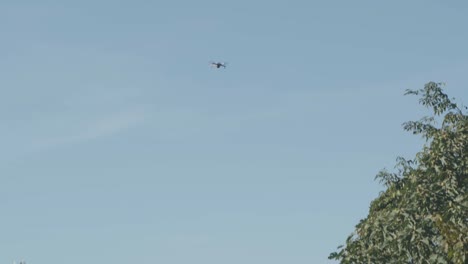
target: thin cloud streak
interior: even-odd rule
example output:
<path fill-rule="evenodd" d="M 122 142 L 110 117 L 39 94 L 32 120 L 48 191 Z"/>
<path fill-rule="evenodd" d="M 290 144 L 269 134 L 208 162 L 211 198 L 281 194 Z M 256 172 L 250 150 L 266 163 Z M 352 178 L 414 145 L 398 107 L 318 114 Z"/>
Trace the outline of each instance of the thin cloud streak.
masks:
<path fill-rule="evenodd" d="M 47 149 L 60 147 L 82 143 L 113 135 L 140 124 L 144 122 L 147 115 L 145 110 L 137 108 L 125 111 L 120 113 L 116 113 L 85 124 L 80 126 L 76 132 L 72 134 L 46 139 L 39 140 L 34 146 L 34 150 L 38 151 Z"/>

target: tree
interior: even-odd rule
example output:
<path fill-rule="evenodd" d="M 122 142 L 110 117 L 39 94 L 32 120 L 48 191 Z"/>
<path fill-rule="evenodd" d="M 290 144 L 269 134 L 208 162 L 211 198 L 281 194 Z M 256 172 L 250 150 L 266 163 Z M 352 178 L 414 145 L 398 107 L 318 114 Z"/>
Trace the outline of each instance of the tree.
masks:
<path fill-rule="evenodd" d="M 397 159 L 396 172 L 380 171 L 376 177 L 387 188 L 371 203 L 368 216 L 357 224 L 354 232 L 348 237 L 344 246 L 338 247 L 338 251 L 330 254 L 329 259 L 335 259 L 344 264 L 355 263 L 448 263 L 464 264 L 468 262 L 468 120 L 465 107 L 461 109 L 443 92 L 441 83 L 429 82 L 421 90 L 407 90 L 406 94 L 421 96 L 419 103 L 432 110 L 432 116 L 409 122 L 403 124 L 404 129 L 420 135 L 427 140 L 421 151 L 411 161 L 400 157 Z"/>

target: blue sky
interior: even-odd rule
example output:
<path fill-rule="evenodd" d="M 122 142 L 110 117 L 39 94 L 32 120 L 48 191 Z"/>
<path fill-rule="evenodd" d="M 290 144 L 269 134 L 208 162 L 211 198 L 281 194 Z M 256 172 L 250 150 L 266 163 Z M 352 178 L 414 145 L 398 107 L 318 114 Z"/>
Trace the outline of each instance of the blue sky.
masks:
<path fill-rule="evenodd" d="M 325 258 L 342 243 L 358 221 L 366 216 L 369 204 L 382 188 L 372 179 L 381 168 L 392 168 L 398 154 L 410 159 L 424 142 L 402 130 L 401 123 L 419 118 L 427 112 L 417 105 L 417 98 L 403 96 L 404 90 L 422 88 L 427 81 L 447 82 L 446 92 L 466 105 L 468 96 L 468 62 L 467 3 L 460 1 L 215 1 L 4 1 L 0 6 L 0 263 L 9 263 L 23 258 L 29 263 L 102 263 L 229 264 L 332 263 Z M 218 70 L 208 67 L 211 60 L 229 61 L 228 69 Z"/>

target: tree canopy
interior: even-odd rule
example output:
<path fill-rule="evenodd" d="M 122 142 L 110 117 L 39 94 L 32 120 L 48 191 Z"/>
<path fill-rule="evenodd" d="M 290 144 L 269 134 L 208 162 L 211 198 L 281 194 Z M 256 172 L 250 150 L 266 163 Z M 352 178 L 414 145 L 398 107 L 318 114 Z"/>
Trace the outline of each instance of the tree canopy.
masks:
<path fill-rule="evenodd" d="M 371 203 L 368 216 L 357 224 L 354 232 L 348 237 L 344 246 L 338 247 L 338 251 L 330 254 L 329 259 L 337 260 L 344 264 L 351 263 L 448 263 L 464 264 L 468 262 L 468 118 L 465 107 L 460 107 L 443 92 L 441 83 L 429 82 L 421 90 L 407 90 L 406 94 L 420 96 L 419 103 L 430 109 L 433 115 L 424 117 L 420 120 L 403 123 L 404 129 L 425 138 L 426 143 L 413 159 L 409 160 L 398 157 L 395 172 L 381 171 L 375 177 L 387 188 Z"/>

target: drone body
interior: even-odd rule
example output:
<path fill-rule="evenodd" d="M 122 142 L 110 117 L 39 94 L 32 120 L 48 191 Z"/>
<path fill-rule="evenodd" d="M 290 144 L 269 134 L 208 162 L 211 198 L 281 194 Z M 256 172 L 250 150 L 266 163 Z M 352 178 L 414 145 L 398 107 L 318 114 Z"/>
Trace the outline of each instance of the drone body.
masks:
<path fill-rule="evenodd" d="M 223 62 L 210 62 L 211 66 L 217 68 L 217 69 L 222 68 L 226 68 L 227 63 Z"/>

